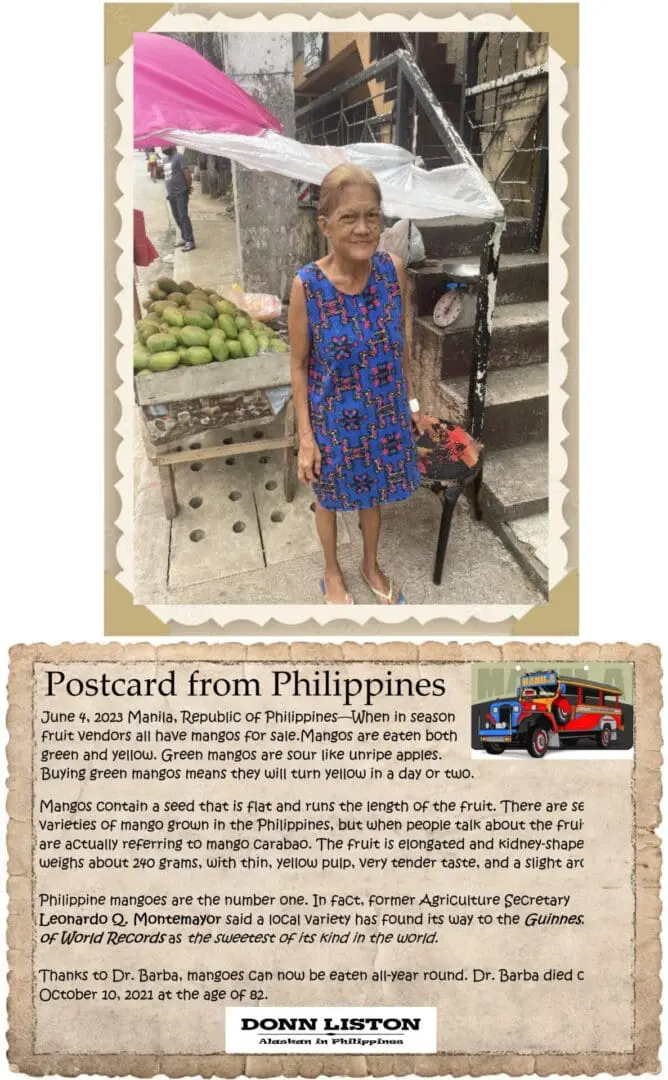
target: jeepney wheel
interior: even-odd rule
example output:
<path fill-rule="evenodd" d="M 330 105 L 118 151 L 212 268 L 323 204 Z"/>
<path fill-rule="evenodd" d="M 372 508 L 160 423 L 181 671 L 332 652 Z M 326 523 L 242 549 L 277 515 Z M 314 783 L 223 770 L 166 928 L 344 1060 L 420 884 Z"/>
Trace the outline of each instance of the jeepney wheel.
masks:
<path fill-rule="evenodd" d="M 487 753 L 495 756 L 503 753 L 506 747 L 502 745 L 496 744 L 491 744 L 484 746 Z"/>
<path fill-rule="evenodd" d="M 612 733 L 610 728 L 607 726 L 602 728 L 598 735 L 598 741 L 599 745 L 602 749 L 606 749 L 610 748 L 612 739 L 611 737 Z"/>
<path fill-rule="evenodd" d="M 549 745 L 548 731 L 542 727 L 537 726 L 532 728 L 528 734 L 527 746 L 527 750 L 530 755 L 535 758 L 543 758 L 547 752 Z"/>
<path fill-rule="evenodd" d="M 564 725 L 571 719 L 570 708 L 564 708 L 560 706 L 555 706 L 553 711 L 558 724 Z"/>

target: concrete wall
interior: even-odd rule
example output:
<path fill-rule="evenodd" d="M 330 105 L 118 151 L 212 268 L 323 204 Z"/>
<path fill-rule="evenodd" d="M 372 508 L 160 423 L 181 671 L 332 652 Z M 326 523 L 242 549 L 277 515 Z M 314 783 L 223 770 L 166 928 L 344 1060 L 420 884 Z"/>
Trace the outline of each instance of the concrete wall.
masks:
<path fill-rule="evenodd" d="M 298 213 L 295 182 L 272 174 L 247 170 L 234 163 L 233 170 L 238 249 L 240 260 L 240 278 L 247 291 L 270 292 L 286 300 L 298 264 L 295 235 Z M 291 34 L 235 33 L 224 35 L 225 72 L 277 117 L 283 125 L 285 136 L 295 138 L 294 103 L 293 47 Z"/>

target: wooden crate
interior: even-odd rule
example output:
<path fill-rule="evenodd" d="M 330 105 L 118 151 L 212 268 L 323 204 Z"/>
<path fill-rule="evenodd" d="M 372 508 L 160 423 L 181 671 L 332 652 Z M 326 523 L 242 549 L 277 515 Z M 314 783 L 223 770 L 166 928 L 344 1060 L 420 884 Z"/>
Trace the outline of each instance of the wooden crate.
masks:
<path fill-rule="evenodd" d="M 269 394 L 272 390 L 286 389 L 283 438 L 235 444 L 234 454 L 280 449 L 284 450 L 284 491 L 287 502 L 293 500 L 296 482 L 294 409 L 290 395 L 290 359 L 287 353 L 265 353 L 257 356 L 192 367 L 180 366 L 170 371 L 135 377 L 135 399 L 142 413 L 146 448 L 150 460 L 158 467 L 166 516 L 171 519 L 178 513 L 173 470 L 175 466 L 229 454 L 229 448 L 221 446 L 170 453 L 179 441 L 218 428 L 234 429 L 247 424 L 266 424 L 276 416 Z"/>
<path fill-rule="evenodd" d="M 258 422 L 267 423 L 276 416 L 267 391 L 290 386 L 290 359 L 288 353 L 263 353 L 256 357 L 235 359 L 192 367 L 180 366 L 169 371 L 153 373 L 149 376 L 135 376 L 135 398 L 141 410 L 148 443 L 157 450 L 172 445 L 180 440 L 221 427 L 237 427 Z"/>

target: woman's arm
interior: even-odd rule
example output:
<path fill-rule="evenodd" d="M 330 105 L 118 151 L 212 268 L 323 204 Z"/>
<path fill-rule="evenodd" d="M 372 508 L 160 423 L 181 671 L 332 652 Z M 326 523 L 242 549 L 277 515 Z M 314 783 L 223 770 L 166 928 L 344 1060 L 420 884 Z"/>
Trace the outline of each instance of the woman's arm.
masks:
<path fill-rule="evenodd" d="M 411 360 L 408 338 L 406 331 L 407 282 L 405 267 L 401 258 L 391 253 L 391 257 L 395 267 L 401 290 L 402 325 L 404 342 L 403 365 L 408 397 L 409 401 L 415 397 L 414 385 L 412 377 Z M 423 431 L 423 422 L 420 412 L 410 414 L 419 433 Z"/>
<path fill-rule="evenodd" d="M 295 276 L 291 290 L 288 313 L 288 329 L 291 358 L 291 375 L 293 398 L 299 441 L 298 468 L 299 479 L 307 483 L 319 475 L 321 456 L 311 426 L 308 401 L 308 368 L 310 349 L 310 339 L 307 313 L 303 287 L 300 277 Z"/>

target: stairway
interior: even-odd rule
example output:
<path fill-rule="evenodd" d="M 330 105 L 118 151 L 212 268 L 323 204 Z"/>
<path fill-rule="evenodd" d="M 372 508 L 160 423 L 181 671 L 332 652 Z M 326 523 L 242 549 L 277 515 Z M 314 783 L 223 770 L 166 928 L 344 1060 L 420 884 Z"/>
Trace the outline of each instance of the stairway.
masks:
<path fill-rule="evenodd" d="M 529 221 L 511 218 L 503 235 L 490 353 L 483 438 L 486 449 L 481 497 L 484 517 L 531 580 L 547 594 L 548 496 L 548 256 L 529 253 Z M 475 297 L 466 297 L 458 320 L 445 330 L 436 327 L 431 316 L 435 303 L 444 291 L 444 274 L 458 262 L 478 265 L 486 230 L 469 224 L 420 226 L 428 258 L 424 265 L 409 270 L 410 292 L 409 334 L 412 340 L 414 379 L 423 411 L 467 423 Z"/>
<path fill-rule="evenodd" d="M 460 130 L 464 88 L 456 63 L 450 62 L 447 46 L 438 40 L 438 33 L 420 33 L 418 37 L 418 47 L 417 62 L 444 111 L 456 129 Z M 418 128 L 417 153 L 425 162 L 429 169 L 450 164 L 450 159 L 427 117 L 421 113 Z"/>

